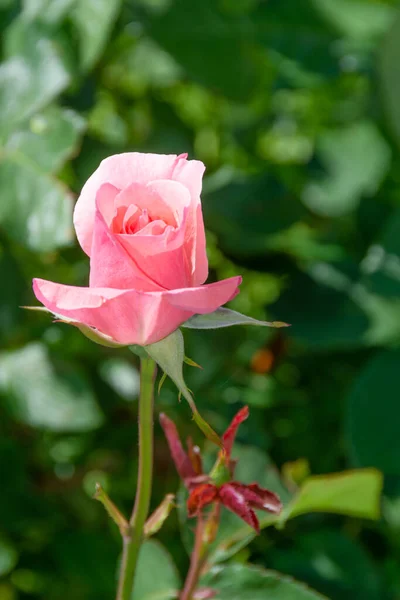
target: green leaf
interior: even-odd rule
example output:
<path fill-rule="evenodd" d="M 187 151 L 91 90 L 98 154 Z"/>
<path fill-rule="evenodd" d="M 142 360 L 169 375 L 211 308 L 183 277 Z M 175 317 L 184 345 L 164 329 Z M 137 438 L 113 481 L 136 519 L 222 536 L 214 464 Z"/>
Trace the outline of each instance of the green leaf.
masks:
<path fill-rule="evenodd" d="M 375 520 L 380 518 L 380 499 L 383 483 L 383 478 L 381 473 L 375 469 L 362 469 L 327 475 L 310 476 L 304 483 L 299 491 L 277 520 L 283 523 L 296 516 L 309 513 L 322 512 L 347 515 L 362 518 Z"/>
<path fill-rule="evenodd" d="M 330 598 L 336 598 L 342 600 L 350 600 L 355 597 L 364 600 L 382 600 L 385 596 L 384 589 L 379 572 L 374 566 L 374 561 L 362 544 L 357 535 L 350 535 L 346 529 L 336 527 L 328 528 L 319 523 L 315 529 L 307 527 L 290 547 L 276 548 L 272 554 L 270 564 L 272 569 L 281 571 L 298 579 L 307 581 Z"/>
<path fill-rule="evenodd" d="M 0 248 L 0 281 L 8 283 L 4 285 L 0 295 L 0 333 L 3 335 L 14 334 L 19 323 L 22 318 L 23 314 L 19 306 L 26 291 L 26 283 L 24 279 L 18 263 L 10 252 Z"/>
<path fill-rule="evenodd" d="M 247 99 L 249 93 L 255 89 L 260 82 L 259 73 L 259 56 L 253 46 L 248 46 L 248 33 L 239 19 L 222 19 L 214 0 L 203 0 L 199 2 L 189 3 L 185 0 L 177 0 L 168 6 L 168 10 L 148 15 L 148 32 L 186 71 L 191 78 L 228 96 L 238 100 Z M 235 64 L 235 69 L 230 68 Z"/>
<path fill-rule="evenodd" d="M 121 5 L 121 0 L 76 0 L 75 6 L 71 12 L 71 19 L 75 27 L 80 38 L 80 53 L 82 69 L 85 71 L 90 69 L 98 59 L 105 46 L 119 12 Z"/>
<path fill-rule="evenodd" d="M 326 263 L 318 263 L 311 274 L 297 273 L 292 277 L 291 284 L 283 293 L 275 304 L 268 309 L 277 319 L 282 315 L 292 324 L 289 333 L 296 341 L 313 349 L 349 348 L 363 346 L 366 342 L 365 338 L 369 325 L 369 320 L 366 313 L 349 294 L 352 286 L 352 281 L 338 269 Z"/>
<path fill-rule="evenodd" d="M 193 329 L 214 329 L 232 326 L 235 325 L 247 325 L 264 326 L 276 328 L 286 327 L 288 324 L 278 321 L 271 322 L 261 321 L 242 314 L 236 311 L 225 308 L 219 308 L 212 313 L 201 315 L 195 315 L 181 325 L 183 327 Z"/>
<path fill-rule="evenodd" d="M 17 563 L 18 559 L 18 554 L 15 548 L 8 542 L 0 537 L 0 577 L 6 576 L 9 572 L 13 570 Z"/>
<path fill-rule="evenodd" d="M 140 377 L 137 369 L 127 360 L 120 358 L 110 358 L 101 363 L 99 371 L 102 377 L 114 391 L 127 401 L 131 401 L 138 397 L 140 386 Z"/>
<path fill-rule="evenodd" d="M 316 10 L 345 37 L 352 38 L 356 40 L 365 41 L 371 44 L 375 38 L 383 35 L 392 22 L 396 12 L 395 7 L 391 7 L 384 4 L 363 2 L 355 0 L 312 0 Z"/>
<path fill-rule="evenodd" d="M 73 238 L 72 219 L 72 197 L 66 188 L 55 179 L 19 154 L 15 153 L 4 159 L 0 164 L 0 222 L 4 227 L 9 235 L 18 242 L 36 251 L 50 251 L 56 248 L 70 244 Z"/>
<path fill-rule="evenodd" d="M 381 49 L 379 65 L 380 71 L 380 83 L 384 105 L 386 112 L 389 130 L 393 135 L 396 142 L 400 147 L 400 79 L 398 76 L 398 67 L 400 59 L 400 15 L 389 30 L 382 45 Z"/>
<path fill-rule="evenodd" d="M 182 332 L 178 329 L 162 340 L 153 344 L 142 347 L 147 353 L 162 369 L 172 380 L 178 388 L 180 392 L 188 402 L 193 414 L 193 418 L 206 437 L 222 448 L 222 443 L 219 437 L 200 414 L 188 389 L 184 380 L 183 373 L 183 364 L 185 359 L 184 344 Z"/>
<path fill-rule="evenodd" d="M 181 585 L 178 573 L 170 555 L 164 547 L 159 543 L 153 540 L 148 540 L 142 546 L 140 552 L 137 569 L 132 600 L 169 600 L 178 597 L 178 591 Z"/>
<path fill-rule="evenodd" d="M 22 15 L 28 20 L 36 20 L 47 24 L 56 25 L 60 23 L 68 13 L 76 1 L 77 0 L 24 0 Z"/>
<path fill-rule="evenodd" d="M 52 177 L 51 173 L 60 169 L 68 158 L 76 151 L 78 142 L 84 126 L 84 120 L 74 111 L 53 106 L 34 116 L 26 126 L 10 135 L 4 147 L 0 170 L 0 220 L 4 225 L 9 235 L 19 242 L 37 251 L 48 251 L 68 244 L 73 240 L 72 219 L 72 198 L 65 186 Z"/>
<path fill-rule="evenodd" d="M 43 344 L 36 342 L 27 345 L 21 349 L 0 354 L 0 390 L 6 397 L 9 411 L 14 415 L 16 419 L 33 427 L 55 431 L 89 431 L 97 428 L 101 425 L 103 418 L 92 391 L 86 379 L 77 371 L 76 366 L 69 368 L 67 364 L 63 363 L 63 373 L 57 372 L 51 362 L 46 348 Z"/>
<path fill-rule="evenodd" d="M 128 143 L 128 139 L 129 132 L 128 125 L 124 119 L 120 116 L 116 99 L 113 96 L 102 91 L 99 95 L 95 104 L 88 117 L 88 130 L 91 136 L 106 144 L 119 147 L 124 146 Z"/>
<path fill-rule="evenodd" d="M 389 216 L 379 236 L 368 250 L 366 255 L 361 264 L 361 270 L 364 275 L 362 283 L 367 285 L 368 289 L 374 293 L 383 296 L 398 299 L 400 296 L 400 208 L 396 208 Z"/>
<path fill-rule="evenodd" d="M 95 531 L 91 528 L 82 529 L 76 528 L 70 529 L 53 539 L 52 550 L 52 560 L 58 570 L 68 574 L 70 585 L 65 590 L 77 590 L 74 595 L 77 599 L 82 591 L 87 598 L 99 599 L 104 598 L 113 598 L 115 591 L 115 581 L 116 565 L 118 558 L 119 544 L 114 543 L 99 531 Z M 94 509 L 90 508 L 91 513 L 94 514 Z M 79 582 L 74 585 L 74 581 Z"/>
<path fill-rule="evenodd" d="M 56 106 L 52 106 L 34 116 L 24 128 L 11 134 L 6 143 L 4 149 L 5 153 L 11 157 L 15 154 L 17 162 L 19 157 L 23 160 L 27 160 L 38 166 L 41 170 L 49 172 L 56 172 L 63 166 L 66 160 L 76 152 L 78 143 L 86 122 L 79 114 L 70 109 L 61 108 Z"/>
<path fill-rule="evenodd" d="M 317 513 L 330 513 L 374 520 L 380 518 L 380 499 L 383 483 L 382 474 L 375 469 L 360 469 L 328 475 L 320 475 L 308 477 L 291 500 L 287 501 L 288 496 L 282 488 L 272 481 L 270 485 L 262 484 L 281 494 L 284 505 L 284 509 L 280 516 L 262 514 L 260 520 L 261 529 L 273 525 L 280 527 L 284 526 L 288 520 L 302 514 Z M 225 531 L 221 530 L 217 546 L 212 558 L 213 562 L 221 562 L 230 557 L 253 540 L 255 536 L 254 530 L 236 519 L 236 527 L 231 523 Z M 232 521 L 230 515 L 228 520 Z"/>
<path fill-rule="evenodd" d="M 183 75 L 182 70 L 170 55 L 168 54 L 153 41 L 147 37 L 136 38 L 132 36 L 127 37 L 124 44 L 114 55 L 105 67 L 104 76 L 107 82 L 108 89 L 114 90 L 114 97 L 122 94 L 135 97 L 151 88 L 169 88 L 178 83 Z M 174 96 L 177 88 L 174 88 Z"/>
<path fill-rule="evenodd" d="M 55 43 L 51 35 L 42 28 L 22 20 L 18 20 L 13 23 L 13 28 L 8 37 L 9 58 L 0 65 L 0 134 L 7 134 L 29 117 L 44 107 L 70 84 L 70 72 L 65 58 L 60 49 L 59 45 Z"/>
<path fill-rule="evenodd" d="M 310 183 L 305 187 L 302 198 L 307 207 L 318 215 L 335 217 L 350 213 L 357 207 L 362 195 L 373 196 L 379 188 L 389 168 L 391 159 L 391 149 L 375 125 L 369 121 L 356 123 L 346 128 L 325 132 L 318 143 L 317 151 L 327 171 L 325 178 Z M 369 149 L 368 153 L 365 152 L 365 147 Z"/>
<path fill-rule="evenodd" d="M 306 215 L 306 210 L 298 200 L 293 197 L 279 180 L 269 175 L 256 177 L 238 178 L 231 177 L 227 184 L 221 186 L 218 182 L 216 174 L 208 183 L 203 199 L 203 209 L 205 221 L 210 229 L 217 235 L 223 249 L 233 256 L 251 256 L 265 253 L 269 248 L 272 235 L 279 233 L 301 220 Z"/>
<path fill-rule="evenodd" d="M 373 466 L 382 470 L 387 475 L 400 475 L 400 446 L 398 442 L 400 427 L 400 381 L 399 376 L 400 350 L 396 349 L 381 351 L 365 365 L 355 382 L 347 400 L 347 434 L 352 455 L 356 464 L 362 466 Z"/>
<path fill-rule="evenodd" d="M 215 567 L 201 580 L 201 584 L 217 590 L 218 594 L 218 600 L 321 600 L 325 597 L 313 591 L 303 584 L 295 581 L 289 577 L 272 571 L 268 571 L 260 568 L 236 564 L 227 566 L 223 568 Z"/>

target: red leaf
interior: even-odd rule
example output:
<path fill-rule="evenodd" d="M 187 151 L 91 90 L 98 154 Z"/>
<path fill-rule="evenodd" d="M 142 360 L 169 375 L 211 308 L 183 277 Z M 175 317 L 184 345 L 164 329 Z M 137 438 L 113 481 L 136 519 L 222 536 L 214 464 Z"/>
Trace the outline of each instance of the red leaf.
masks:
<path fill-rule="evenodd" d="M 235 439 L 238 428 L 240 424 L 248 418 L 249 414 L 249 410 L 248 406 L 244 406 L 235 416 L 227 429 L 223 435 L 222 439 L 225 451 L 228 456 L 230 456 Z"/>
<path fill-rule="evenodd" d="M 237 515 L 253 528 L 254 528 L 257 533 L 260 533 L 260 526 L 256 515 L 249 505 L 240 491 L 230 484 L 229 483 L 219 487 L 219 497 L 224 506 L 233 512 Z"/>
<path fill-rule="evenodd" d="M 160 424 L 164 431 L 172 457 L 179 475 L 184 482 L 189 479 L 196 477 L 196 473 L 188 456 L 182 446 L 177 429 L 174 422 L 162 413 L 160 416 Z"/>
<path fill-rule="evenodd" d="M 215 501 L 218 495 L 218 489 L 212 484 L 203 484 L 194 488 L 191 492 L 187 501 L 188 515 L 190 517 L 197 515 L 201 510 L 204 507 L 210 504 Z"/>
<path fill-rule="evenodd" d="M 255 483 L 246 485 L 236 482 L 232 482 L 231 485 L 244 497 L 246 501 L 251 507 L 276 514 L 280 514 L 283 506 L 278 496 L 274 493 L 261 487 Z"/>

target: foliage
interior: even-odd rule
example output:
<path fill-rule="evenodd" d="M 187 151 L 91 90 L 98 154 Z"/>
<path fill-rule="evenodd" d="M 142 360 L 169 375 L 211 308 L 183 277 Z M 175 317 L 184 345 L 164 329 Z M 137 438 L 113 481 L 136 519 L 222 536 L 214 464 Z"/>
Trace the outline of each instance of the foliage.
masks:
<path fill-rule="evenodd" d="M 207 331 L 184 330 L 186 353 L 204 369 L 185 368 L 185 378 L 202 415 L 220 433 L 240 406 L 250 404 L 251 416 L 239 434 L 240 479 L 256 479 L 283 495 L 287 524 L 264 522 L 268 529 L 256 538 L 226 514 L 213 557 L 214 565 L 201 585 L 218 588 L 219 598 L 273 597 L 394 600 L 400 592 L 398 529 L 400 521 L 399 448 L 400 410 L 397 375 L 400 311 L 400 77 L 400 17 L 396 0 L 115 0 L 1 0 L 0 129 L 0 417 L 0 599 L 105 600 L 113 597 L 120 539 L 99 503 L 91 500 L 97 481 L 128 514 L 135 491 L 137 359 L 129 350 L 96 346 L 73 328 L 19 308 L 34 303 L 29 281 L 35 276 L 78 285 L 85 285 L 89 264 L 74 238 L 71 218 L 74 198 L 102 157 L 123 151 L 186 152 L 207 164 L 203 201 L 212 280 L 242 273 L 241 292 L 230 308 L 263 320 L 288 322 L 293 326 L 283 329 L 240 327 Z M 178 517 L 173 512 L 157 536 L 168 550 L 152 539 L 146 543 L 141 559 L 145 565 L 160 564 L 159 583 L 139 580 L 133 598 L 173 598 L 189 564 L 178 533 Z M 156 429 L 154 509 L 178 485 L 160 428 Z M 155 405 L 179 422 L 179 429 L 203 443 L 186 403 L 178 404 L 176 387 L 166 382 Z M 383 517 L 374 523 L 380 478 L 373 466 L 384 474 Z M 182 538 L 190 544 L 192 523 L 181 523 Z M 332 500 L 338 516 L 324 514 Z M 328 475 L 354 468 L 348 475 Z"/>

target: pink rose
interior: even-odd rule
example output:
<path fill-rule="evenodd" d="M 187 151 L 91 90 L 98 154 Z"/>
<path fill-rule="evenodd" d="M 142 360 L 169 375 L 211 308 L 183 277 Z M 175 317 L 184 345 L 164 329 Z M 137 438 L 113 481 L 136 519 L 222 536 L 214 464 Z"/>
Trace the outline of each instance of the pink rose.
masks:
<path fill-rule="evenodd" d="M 39 279 L 33 281 L 34 293 L 49 311 L 95 329 L 118 343 L 144 345 L 155 343 L 168 335 L 195 314 L 211 313 L 237 295 L 241 277 L 235 277 L 203 286 L 208 274 L 208 263 L 205 248 L 205 236 L 200 197 L 204 166 L 200 161 L 187 161 L 185 156 L 127 153 L 109 157 L 103 161 L 84 186 L 75 207 L 74 223 L 79 243 L 90 258 L 90 276 L 89 287 L 73 287 Z"/>

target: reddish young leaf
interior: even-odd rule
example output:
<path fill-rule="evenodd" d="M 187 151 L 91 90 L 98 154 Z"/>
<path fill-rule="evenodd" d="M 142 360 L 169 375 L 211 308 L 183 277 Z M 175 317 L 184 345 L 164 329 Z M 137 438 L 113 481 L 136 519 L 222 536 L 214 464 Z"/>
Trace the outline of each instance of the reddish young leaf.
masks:
<path fill-rule="evenodd" d="M 200 449 L 197 445 L 194 445 L 191 437 L 188 437 L 187 442 L 188 452 L 189 458 L 193 467 L 194 471 L 199 475 L 203 473 L 202 459 Z"/>
<path fill-rule="evenodd" d="M 210 504 L 215 501 L 218 495 L 218 489 L 212 484 L 203 484 L 194 488 L 190 494 L 187 503 L 188 512 L 188 516 L 191 517 L 199 514 L 200 510 L 204 507 Z"/>
<path fill-rule="evenodd" d="M 282 504 L 278 496 L 274 493 L 261 487 L 255 483 L 247 485 L 232 481 L 231 486 L 235 488 L 244 498 L 251 507 L 276 514 L 280 514 L 282 508 Z"/>
<path fill-rule="evenodd" d="M 233 512 L 237 515 L 253 528 L 254 528 L 257 533 L 260 533 L 260 526 L 256 515 L 240 492 L 235 487 L 228 483 L 223 485 L 219 490 L 219 498 L 224 506 Z"/>
<path fill-rule="evenodd" d="M 248 406 L 244 406 L 235 416 L 227 429 L 223 435 L 222 439 L 225 451 L 228 456 L 230 456 L 235 439 L 238 428 L 240 424 L 248 418 L 249 414 L 249 410 Z"/>
<path fill-rule="evenodd" d="M 192 464 L 181 443 L 177 429 L 174 422 L 162 413 L 160 416 L 160 424 L 164 431 L 172 457 L 179 475 L 184 482 L 190 479 L 195 478 L 197 474 L 193 468 Z"/>

